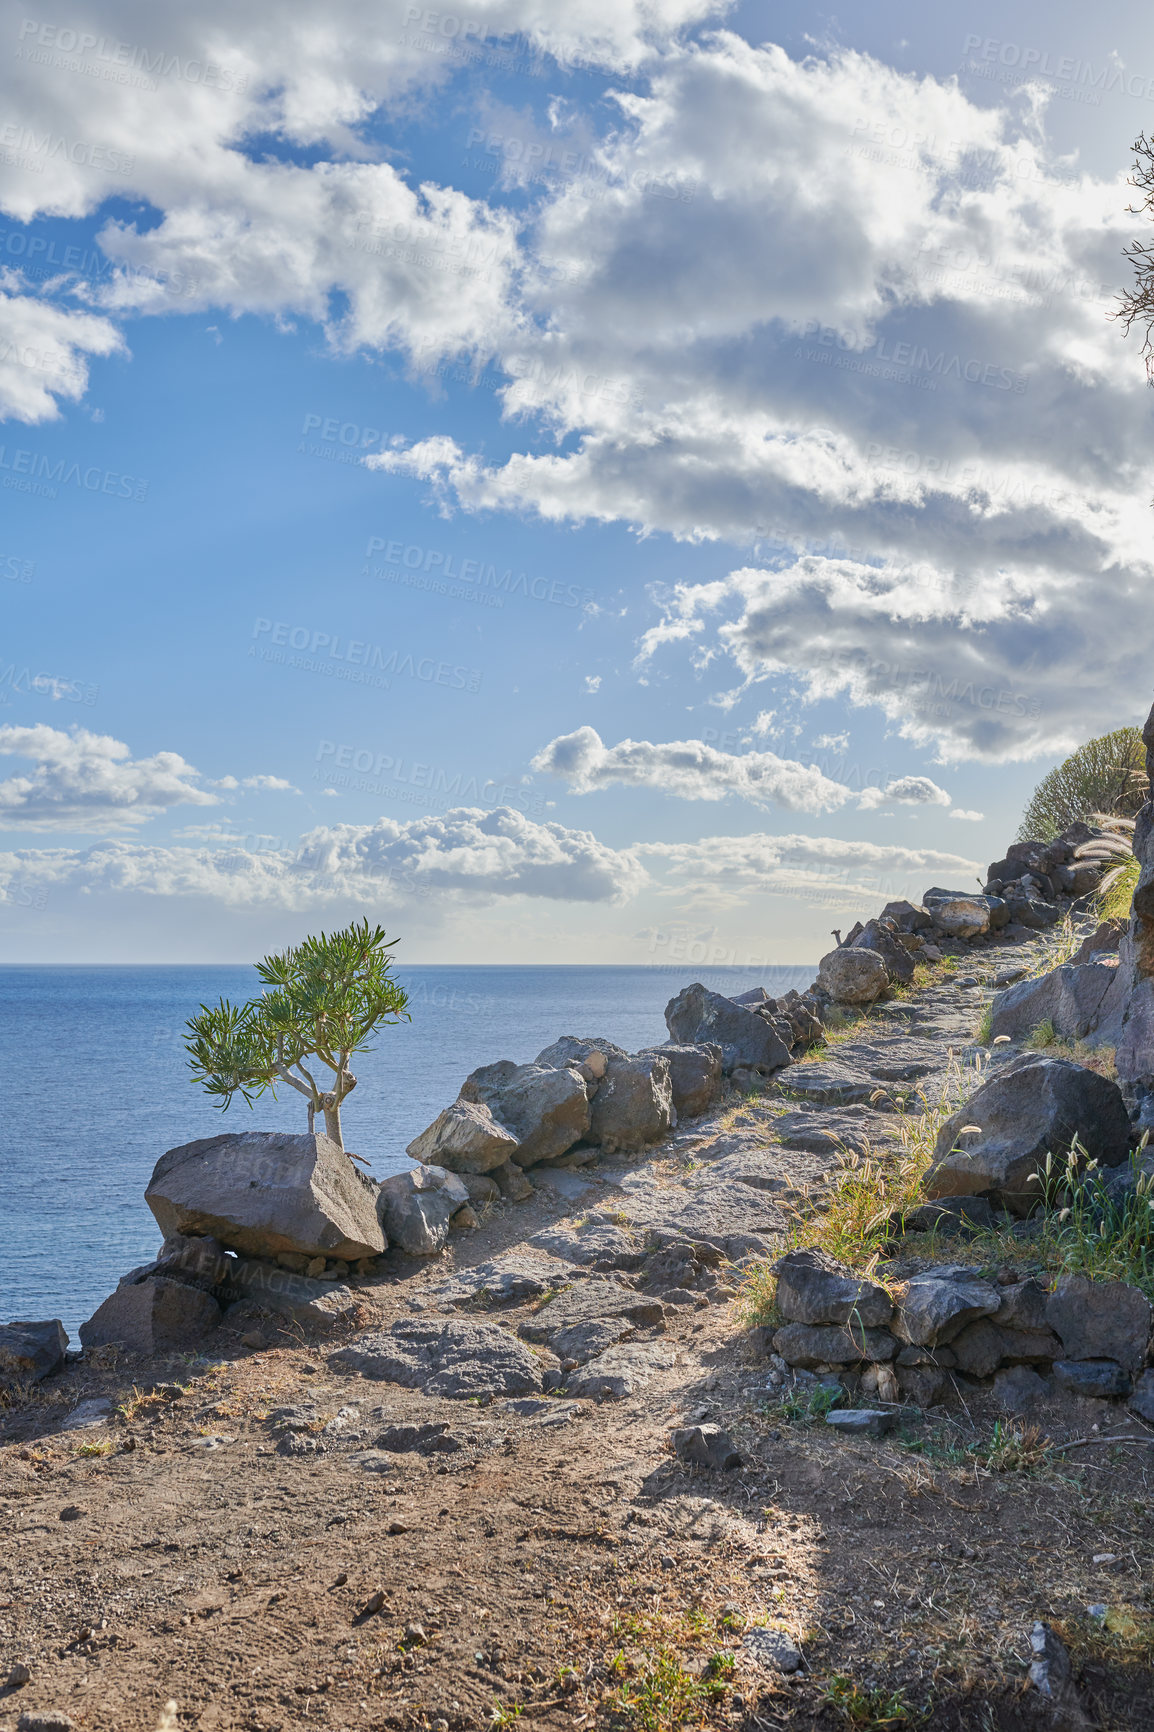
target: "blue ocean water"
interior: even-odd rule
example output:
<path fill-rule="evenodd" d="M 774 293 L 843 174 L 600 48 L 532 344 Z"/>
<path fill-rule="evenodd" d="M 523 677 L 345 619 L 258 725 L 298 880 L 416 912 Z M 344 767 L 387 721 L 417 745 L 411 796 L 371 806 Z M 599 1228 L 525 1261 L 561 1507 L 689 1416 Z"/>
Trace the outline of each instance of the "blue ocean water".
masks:
<path fill-rule="evenodd" d="M 60 1317 L 72 1338 L 125 1271 L 155 1256 L 160 1238 L 142 1194 L 157 1158 L 169 1148 L 202 1136 L 258 1128 L 306 1129 L 305 1103 L 288 1088 L 249 1109 L 240 1099 L 224 1114 L 192 1083 L 183 1046 L 185 1020 L 203 1003 L 250 997 L 258 983 L 250 966 L 0 966 L 0 1071 L 11 1103 L 0 1132 L 0 1176 L 6 1232 L 0 1268 L 0 1319 Z M 345 1144 L 365 1157 L 379 1178 L 409 1165 L 404 1148 L 453 1098 L 469 1070 L 504 1057 L 523 1063 L 564 1033 L 605 1038 L 631 1051 L 667 1038 L 662 1012 L 669 998 L 694 978 L 728 994 L 762 983 L 772 995 L 810 983 L 814 968 L 698 969 L 686 967 L 413 967 L 397 973 L 410 995 L 411 1023 L 383 1029 L 376 1049 L 354 1062 L 359 1087 L 344 1107 Z"/>

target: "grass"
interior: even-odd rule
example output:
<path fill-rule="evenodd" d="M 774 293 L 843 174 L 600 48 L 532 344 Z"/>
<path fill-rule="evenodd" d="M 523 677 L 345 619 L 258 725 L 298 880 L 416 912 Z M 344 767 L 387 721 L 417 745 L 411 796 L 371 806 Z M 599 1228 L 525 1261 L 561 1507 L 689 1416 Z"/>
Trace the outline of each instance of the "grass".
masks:
<path fill-rule="evenodd" d="M 825 1702 L 839 1713 L 847 1724 L 864 1732 L 880 1732 L 889 1728 L 908 1727 L 915 1723 L 914 1712 L 906 1701 L 902 1690 L 888 1691 L 884 1687 L 872 1688 L 860 1685 L 846 1675 L 836 1674 L 828 1680 L 825 1690 Z"/>
<path fill-rule="evenodd" d="M 1029 1034 L 1023 1044 L 1025 1048 L 1032 1050 L 1040 1050 L 1058 1043 L 1059 1038 L 1052 1019 L 1046 1017 Z"/>
<path fill-rule="evenodd" d="M 1115 919 L 1128 919 L 1141 868 L 1141 864 L 1136 856 L 1131 856 L 1106 877 L 1104 889 L 1095 900 L 1094 910 L 1100 921 Z"/>
<path fill-rule="evenodd" d="M 732 1685 L 735 1662 L 729 1653 L 713 1652 L 700 1670 L 688 1668 L 674 1648 L 663 1648 L 638 1667 L 629 1681 L 606 1693 L 603 1705 L 639 1732 L 672 1732 L 700 1721 L 703 1711 L 722 1702 Z M 612 1668 L 619 1673 L 631 1669 L 622 1652 L 615 1656 Z"/>
<path fill-rule="evenodd" d="M 843 1391 L 821 1386 L 810 1388 L 807 1392 L 799 1391 L 782 1399 L 778 1404 L 765 1410 L 767 1419 L 805 1426 L 824 1422 L 828 1414 L 841 1398 Z"/>

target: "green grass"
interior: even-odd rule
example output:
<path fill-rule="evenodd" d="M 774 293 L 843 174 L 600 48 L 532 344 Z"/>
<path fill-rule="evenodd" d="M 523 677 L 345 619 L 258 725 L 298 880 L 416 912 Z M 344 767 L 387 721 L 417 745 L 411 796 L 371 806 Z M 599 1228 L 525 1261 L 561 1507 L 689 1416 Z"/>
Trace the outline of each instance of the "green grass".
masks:
<path fill-rule="evenodd" d="M 1128 919 L 1134 894 L 1141 868 L 1138 858 L 1132 855 L 1106 877 L 1104 889 L 1095 900 L 1094 908 L 1099 920 Z"/>
<path fill-rule="evenodd" d="M 700 1723 L 703 1712 L 721 1702 L 733 1685 L 734 1661 L 731 1655 L 719 1652 L 711 1655 L 700 1673 L 686 1669 L 675 1649 L 663 1649 L 642 1666 L 629 1682 L 607 1693 L 604 1699 L 607 1708 L 639 1732 L 678 1732 L 682 1728 Z"/>
<path fill-rule="evenodd" d="M 989 1046 L 993 1039 L 992 1025 L 994 1006 L 991 1001 L 984 1009 L 975 1028 L 974 1039 L 977 1044 L 983 1046 Z"/>
<path fill-rule="evenodd" d="M 889 1691 L 882 1687 L 872 1688 L 858 1684 L 846 1675 L 836 1674 L 828 1680 L 825 1691 L 825 1702 L 839 1713 L 848 1725 L 863 1732 L 884 1732 L 890 1728 L 911 1727 L 915 1722 L 914 1710 L 906 1703 L 903 1690 Z"/>
<path fill-rule="evenodd" d="M 1023 1043 L 1026 1048 L 1032 1050 L 1039 1050 L 1058 1043 L 1058 1036 L 1052 1019 L 1046 1018 L 1034 1027 Z"/>
<path fill-rule="evenodd" d="M 779 1403 L 764 1410 L 766 1418 L 789 1424 L 806 1426 L 824 1422 L 828 1414 L 842 1397 L 842 1391 L 829 1388 L 815 1387 L 805 1392 L 800 1391 L 784 1398 Z"/>

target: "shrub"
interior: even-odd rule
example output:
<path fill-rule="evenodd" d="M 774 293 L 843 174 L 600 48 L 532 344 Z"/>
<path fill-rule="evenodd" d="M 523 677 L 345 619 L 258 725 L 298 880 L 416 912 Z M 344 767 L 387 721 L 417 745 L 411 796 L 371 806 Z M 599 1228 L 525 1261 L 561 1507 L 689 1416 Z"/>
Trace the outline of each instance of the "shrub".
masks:
<path fill-rule="evenodd" d="M 1146 798 L 1148 790 L 1142 735 L 1136 727 L 1127 727 L 1086 742 L 1042 779 L 1027 805 L 1018 834 L 1020 840 L 1049 841 L 1072 824 L 1081 821 L 1094 821 L 1096 815 L 1133 816 Z"/>

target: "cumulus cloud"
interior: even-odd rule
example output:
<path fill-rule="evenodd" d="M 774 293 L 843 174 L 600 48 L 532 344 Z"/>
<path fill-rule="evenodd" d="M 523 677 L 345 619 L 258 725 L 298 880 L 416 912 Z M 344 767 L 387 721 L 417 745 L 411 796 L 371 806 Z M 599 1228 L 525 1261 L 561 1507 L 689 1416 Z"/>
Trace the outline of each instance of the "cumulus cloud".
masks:
<path fill-rule="evenodd" d="M 175 752 L 162 752 L 136 761 L 127 745 L 111 737 L 77 727 L 68 732 L 45 725 L 0 727 L 0 754 L 33 760 L 32 773 L 0 779 L 0 826 L 39 830 L 103 831 L 137 825 L 177 805 L 217 805 L 219 797 L 198 785 L 199 772 Z"/>
<path fill-rule="evenodd" d="M 949 817 L 954 820 L 969 822 L 979 822 L 984 821 L 985 815 L 980 811 L 956 808 L 949 813 Z"/>
<path fill-rule="evenodd" d="M 722 752 L 698 740 L 655 743 L 627 740 L 608 748 L 593 727 L 585 726 L 551 741 L 532 760 L 532 769 L 562 777 L 578 795 L 615 785 L 649 787 L 684 799 L 717 801 L 732 793 L 760 805 L 774 805 L 790 810 L 816 812 L 841 806 L 850 796 L 850 790 L 826 777 L 818 769 L 765 752 L 751 752 L 740 756 Z"/>
<path fill-rule="evenodd" d="M 0 271 L 0 418 L 35 424 L 60 418 L 59 401 L 80 401 L 88 386 L 88 357 L 121 353 L 125 347 L 122 336 L 108 320 L 92 313 L 65 308 L 37 296 L 19 292 L 20 282 L 12 271 Z"/>
<path fill-rule="evenodd" d="M 444 814 L 401 822 L 381 818 L 374 825 L 318 827 L 301 837 L 296 849 L 231 847 L 226 836 L 217 847 L 151 846 L 113 840 L 83 850 L 37 849 L 0 854 L 0 889 L 10 882 L 166 897 L 204 897 L 233 906 L 264 906 L 301 910 L 352 900 L 375 907 L 394 907 L 428 896 L 482 902 L 521 896 L 573 902 L 615 904 L 630 899 L 649 881 L 635 850 L 612 850 L 590 834 L 553 823 L 539 824 L 512 809 L 455 808 Z"/>
<path fill-rule="evenodd" d="M 774 893 L 808 901 L 836 894 L 839 901 L 861 906 L 863 900 L 905 895 L 911 887 L 920 894 L 918 880 L 929 874 L 975 877 L 982 870 L 978 863 L 948 851 L 912 848 L 829 837 L 756 833 L 742 837 L 713 836 L 696 843 L 645 843 L 635 850 L 654 870 L 664 869 L 673 891 L 689 891 L 695 900 L 718 905 L 740 906 L 753 893 Z"/>
<path fill-rule="evenodd" d="M 860 798 L 860 806 L 867 810 L 894 803 L 950 806 L 951 796 L 928 777 L 910 775 L 890 781 L 884 788 L 872 786 L 866 788 Z"/>
<path fill-rule="evenodd" d="M 240 785 L 247 790 L 301 792 L 291 782 L 283 778 L 265 774 L 260 774 L 242 778 Z"/>

